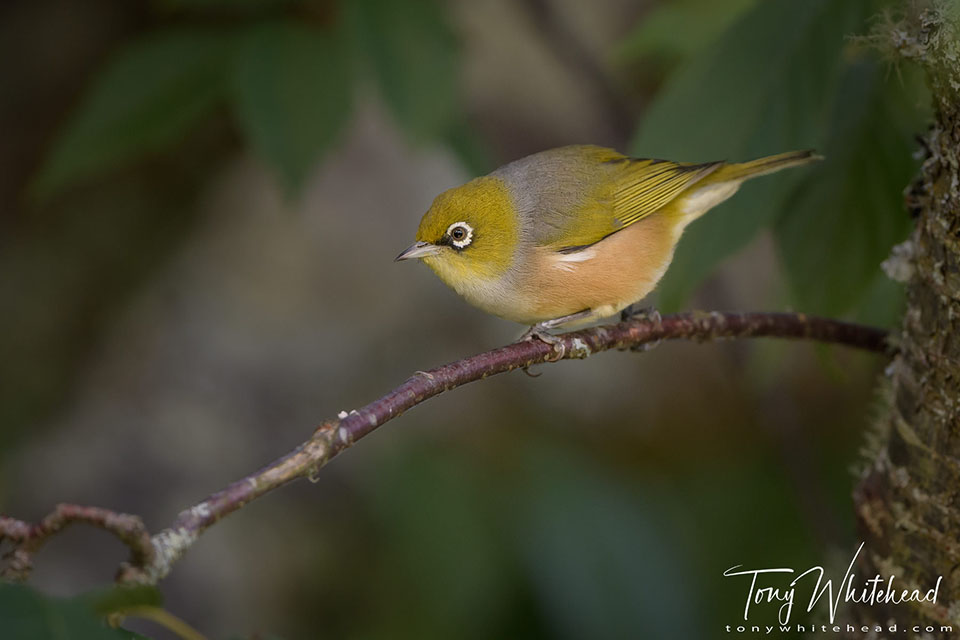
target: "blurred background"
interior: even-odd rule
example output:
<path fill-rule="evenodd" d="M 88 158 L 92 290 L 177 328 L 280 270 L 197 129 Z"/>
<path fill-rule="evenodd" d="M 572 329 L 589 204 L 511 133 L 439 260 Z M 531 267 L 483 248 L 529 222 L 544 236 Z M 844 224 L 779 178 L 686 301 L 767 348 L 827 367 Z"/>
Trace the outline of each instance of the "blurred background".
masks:
<path fill-rule="evenodd" d="M 915 169 L 913 134 L 925 128 L 925 91 L 909 70 L 891 66 L 872 49 L 869 34 L 897 4 L 880 0 L 487 0 L 153 0 L 8 0 L 0 8 L 0 511 L 34 521 L 61 501 L 93 504 L 142 515 L 152 532 L 170 524 L 178 511 L 294 447 L 323 419 L 369 402 L 411 374 L 513 340 L 523 329 L 470 308 L 422 266 L 391 262 L 411 241 L 420 217 L 439 192 L 523 155 L 564 144 L 594 142 L 638 155 L 686 161 L 739 160 L 797 148 L 817 148 L 829 158 L 817 167 L 758 180 L 690 229 L 654 302 L 660 309 L 803 310 L 893 326 L 900 296 L 879 265 L 910 228 L 902 193 Z M 722 577 L 728 567 L 846 565 L 856 546 L 850 489 L 875 402 L 881 358 L 838 349 L 765 340 L 715 344 L 665 344 L 643 354 L 617 353 L 542 368 L 538 379 L 511 373 L 443 395 L 385 426 L 318 475 L 253 503 L 208 531 L 161 585 L 166 608 L 212 638 L 709 638 L 741 620 L 747 580 Z M 73 596 L 108 583 L 126 551 L 104 532 L 78 527 L 52 540 L 38 556 L 31 584 L 50 596 Z M 152 637 L 174 637 L 156 626 L 132 624 Z M 774 620 L 773 608 L 757 610 L 750 622 Z"/>

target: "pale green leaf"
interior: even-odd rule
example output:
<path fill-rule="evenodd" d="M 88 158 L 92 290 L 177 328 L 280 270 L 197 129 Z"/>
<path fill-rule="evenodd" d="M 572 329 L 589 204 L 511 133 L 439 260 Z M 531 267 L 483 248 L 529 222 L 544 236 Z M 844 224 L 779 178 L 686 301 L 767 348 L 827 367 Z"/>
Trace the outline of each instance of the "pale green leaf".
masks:
<path fill-rule="evenodd" d="M 275 168 L 289 191 L 296 191 L 342 129 L 350 113 L 352 88 L 343 44 L 335 34 L 290 22 L 281 22 L 255 26 L 243 39 L 238 51 L 233 77 L 233 101 L 241 127 L 254 148 Z"/>
<path fill-rule="evenodd" d="M 115 168 L 146 153 L 158 151 L 178 143 L 201 118 L 210 113 L 223 94 L 231 40 L 220 32 L 191 29 L 179 29 L 162 32 L 138 41 L 118 52 L 95 79 L 55 145 L 33 186 L 34 193 L 42 196 L 105 170 Z"/>

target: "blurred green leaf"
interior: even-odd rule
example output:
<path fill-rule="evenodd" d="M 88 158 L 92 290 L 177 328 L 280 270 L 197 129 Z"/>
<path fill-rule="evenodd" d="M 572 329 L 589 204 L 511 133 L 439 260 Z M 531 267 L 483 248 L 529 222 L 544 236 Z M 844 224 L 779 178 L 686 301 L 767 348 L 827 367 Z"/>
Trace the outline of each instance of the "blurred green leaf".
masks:
<path fill-rule="evenodd" d="M 385 101 L 402 127 L 415 138 L 428 139 L 441 136 L 449 130 L 456 120 L 457 92 L 457 57 L 456 42 L 440 8 L 433 0 L 353 0 L 346 5 L 353 28 L 355 44 L 363 53 L 377 80 Z"/>
<path fill-rule="evenodd" d="M 239 49 L 233 76 L 233 99 L 241 126 L 255 149 L 277 170 L 288 191 L 296 191 L 341 130 L 350 113 L 352 88 L 343 44 L 335 34 L 291 22 L 281 22 L 255 26 L 245 37 Z"/>
<path fill-rule="evenodd" d="M 757 0 L 675 0 L 661 3 L 640 21 L 637 27 L 617 48 L 617 57 L 635 58 L 656 54 L 680 57 L 685 57 L 693 54 L 712 42 L 740 16 L 755 5 Z"/>
<path fill-rule="evenodd" d="M 654 523 L 667 519 L 658 505 L 647 503 L 625 489 L 622 482 L 611 481 L 598 470 L 590 467 L 581 455 L 547 447 L 534 451 L 527 465 L 528 477 L 515 479 L 522 513 L 518 515 L 520 530 L 513 540 L 518 541 L 545 618 L 553 626 L 554 638 L 704 638 L 693 603 L 695 595 L 684 581 L 685 563 L 680 552 Z"/>
<path fill-rule="evenodd" d="M 509 561 L 490 507 L 497 495 L 498 485 L 483 477 L 475 462 L 461 454 L 431 451 L 426 447 L 392 459 L 394 464 L 381 470 L 373 505 L 381 527 L 390 533 L 389 539 L 379 551 L 384 554 L 384 575 L 380 581 L 385 593 L 376 599 L 388 614 L 376 616 L 385 627 L 378 630 L 382 638 L 481 638 L 498 637 L 496 631 L 513 596 L 506 565 Z"/>
<path fill-rule="evenodd" d="M 48 597 L 25 586 L 0 583 L 0 617 L 4 638 L 58 640 L 129 640 L 144 637 L 122 629 L 110 628 L 87 606 L 81 601 Z"/>
<path fill-rule="evenodd" d="M 677 497 L 664 505 L 673 512 L 676 524 L 674 544 L 692 569 L 686 576 L 705 596 L 706 606 L 713 611 L 713 629 L 742 618 L 747 585 L 743 584 L 744 577 L 723 577 L 723 570 L 740 563 L 751 568 L 776 566 L 805 567 L 814 565 L 832 550 L 816 534 L 817 525 L 804 510 L 804 492 L 820 490 L 818 479 L 837 473 L 848 473 L 849 460 L 856 450 L 857 444 L 848 449 L 839 448 L 836 441 L 820 442 L 817 435 L 807 434 L 816 451 L 810 467 L 797 476 L 783 456 L 794 455 L 781 433 L 767 440 L 755 436 L 765 430 L 773 436 L 773 425 L 759 423 L 753 436 L 747 439 L 737 453 L 688 465 L 687 472 L 671 479 L 669 489 Z M 835 486 L 840 489 L 835 502 L 819 501 L 816 518 L 829 521 L 837 514 L 849 514 L 849 480 L 841 479 Z M 765 603 L 750 610 L 750 624 L 776 624 L 778 605 Z M 794 610 L 795 622 L 805 623 L 809 615 L 802 606 Z M 853 524 L 850 516 L 849 531 L 843 530 L 843 543 L 853 542 Z M 810 638 L 802 633 L 771 636 L 779 638 Z M 803 482 L 808 473 L 810 488 L 797 488 L 798 481 Z M 721 633 L 685 636 L 713 638 L 726 636 Z M 680 605 L 689 616 L 696 607 Z"/>
<path fill-rule="evenodd" d="M 466 122 L 460 121 L 453 125 L 444 137 L 447 144 L 458 157 L 469 172 L 475 175 L 482 175 L 488 173 L 496 168 L 489 149 L 485 143 L 483 138 L 477 131 Z"/>
<path fill-rule="evenodd" d="M 678 70 L 652 103 L 632 148 L 635 155 L 688 161 L 743 160 L 783 151 L 814 147 L 822 140 L 822 122 L 833 91 L 845 35 L 859 29 L 872 10 L 873 0 L 804 0 L 767 0 L 759 3 L 711 46 Z M 681 242 L 671 267 L 660 287 L 660 307 L 676 309 L 719 261 L 744 245 L 756 231 L 774 218 L 786 194 L 803 172 L 796 170 L 748 182 L 738 196 L 692 225 Z"/>
<path fill-rule="evenodd" d="M 853 318 L 856 321 L 876 326 L 893 328 L 902 317 L 906 302 L 905 290 L 902 284 L 892 280 L 884 273 L 877 273 L 871 281 L 865 288 L 861 301 L 857 304 Z"/>
<path fill-rule="evenodd" d="M 135 42 L 119 52 L 95 79 L 55 145 L 33 186 L 34 195 L 43 197 L 72 183 L 135 159 L 143 154 L 164 149 L 180 141 L 192 126 L 211 111 L 223 94 L 231 40 L 221 32 L 195 29 L 167 30 Z"/>
<path fill-rule="evenodd" d="M 863 61 L 848 68 L 837 96 L 824 163 L 806 178 L 790 199 L 775 231 L 785 274 L 798 305 L 806 311 L 835 315 L 848 311 L 860 301 L 873 281 L 880 275 L 880 262 L 888 256 L 892 245 L 904 239 L 910 227 L 910 219 L 903 206 L 902 192 L 916 170 L 917 162 L 910 157 L 913 147 L 908 128 L 897 126 L 905 120 L 896 109 L 902 88 L 890 91 L 877 64 Z"/>

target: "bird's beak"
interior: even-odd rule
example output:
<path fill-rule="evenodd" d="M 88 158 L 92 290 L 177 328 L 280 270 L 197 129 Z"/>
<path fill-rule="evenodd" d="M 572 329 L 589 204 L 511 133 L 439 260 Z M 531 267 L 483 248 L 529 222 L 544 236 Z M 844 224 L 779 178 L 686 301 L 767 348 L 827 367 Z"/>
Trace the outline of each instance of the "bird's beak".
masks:
<path fill-rule="evenodd" d="M 430 243 L 419 241 L 409 247 L 394 259 L 400 261 L 411 259 L 417 259 L 435 255 L 441 250 L 441 247 Z"/>

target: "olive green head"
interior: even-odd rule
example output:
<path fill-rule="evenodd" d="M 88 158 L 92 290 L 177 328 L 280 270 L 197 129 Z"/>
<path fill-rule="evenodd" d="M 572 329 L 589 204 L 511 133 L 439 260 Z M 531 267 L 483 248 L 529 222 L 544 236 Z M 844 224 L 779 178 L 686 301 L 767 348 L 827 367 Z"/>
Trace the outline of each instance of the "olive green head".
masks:
<path fill-rule="evenodd" d="M 422 219 L 416 237 L 417 242 L 401 254 L 396 260 L 421 258 L 442 280 L 459 291 L 479 281 L 487 281 L 503 275 L 512 265 L 518 245 L 518 217 L 505 183 L 498 177 L 485 176 L 449 190 L 438 196 Z"/>

